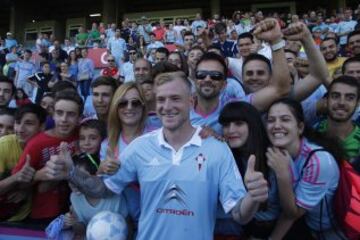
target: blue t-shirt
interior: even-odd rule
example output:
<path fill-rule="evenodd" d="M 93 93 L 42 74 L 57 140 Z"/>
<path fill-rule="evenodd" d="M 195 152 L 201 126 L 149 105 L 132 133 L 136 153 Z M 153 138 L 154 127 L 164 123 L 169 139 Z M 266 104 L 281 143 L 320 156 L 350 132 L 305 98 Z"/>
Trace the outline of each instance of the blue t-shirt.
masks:
<path fill-rule="evenodd" d="M 18 73 L 18 80 L 17 84 L 23 83 L 27 81 L 28 78 L 36 73 L 36 67 L 34 63 L 30 61 L 26 61 L 22 60 L 20 61 L 18 61 L 15 66 L 15 69 Z"/>
<path fill-rule="evenodd" d="M 301 149 L 299 155 L 291 163 L 290 169 L 291 173 L 294 192 L 295 191 L 296 205 L 306 210 L 305 219 L 306 217 L 306 222 L 310 228 L 316 231 L 320 231 L 320 219 L 321 217 L 322 230 L 330 229 L 331 227 L 330 217 L 334 223 L 334 216 L 332 206 L 333 199 L 339 180 L 339 168 L 333 156 L 326 151 L 318 151 L 312 154 L 310 159 L 304 169 L 304 165 L 304 164 L 310 152 L 315 149 L 320 149 L 321 147 L 308 141 L 308 140 L 304 138 L 301 144 Z M 324 201 L 322 205 L 322 217 L 320 216 L 321 210 L 320 211 L 321 204 L 326 198 L 328 209 Z M 300 175 L 303 168 L 303 174 L 301 177 Z"/>
<path fill-rule="evenodd" d="M 201 139 L 199 135 L 200 128 L 197 128 L 190 141 L 185 144 L 176 152 L 164 139 L 162 128 L 144 135 L 134 140 L 121 155 L 121 167 L 115 175 L 105 178 L 104 182 L 109 189 L 116 193 L 120 193 L 127 184 L 136 180 L 140 183 L 141 197 L 141 214 L 137 239 L 170 239 L 174 240 L 193 239 L 213 239 L 213 234 L 218 201 L 219 199 L 226 213 L 230 212 L 237 202 L 245 196 L 246 192 L 239 172 L 231 152 L 227 145 L 213 138 Z"/>
<path fill-rule="evenodd" d="M 236 55 L 238 52 L 235 41 L 225 40 L 224 44 L 219 41 L 218 41 L 212 44 L 220 49 L 224 57 L 236 57 Z"/>
<path fill-rule="evenodd" d="M 79 222 L 83 222 L 86 226 L 93 216 L 102 211 L 109 211 L 121 214 L 125 219 L 128 214 L 126 206 L 123 197 L 119 197 L 118 195 L 114 195 L 104 198 L 99 199 L 99 202 L 95 206 L 90 204 L 87 200 L 84 194 L 71 193 L 70 200 L 76 214 Z"/>
<path fill-rule="evenodd" d="M 138 188 L 137 187 L 137 183 L 133 182 L 126 187 L 124 191 L 120 194 L 120 198 L 123 199 L 126 203 L 126 207 L 129 214 L 133 220 L 137 223 L 139 219 L 140 215 L 140 192 Z M 123 150 L 128 146 L 128 144 L 124 139 L 124 138 L 120 136 L 118 142 L 116 149 L 115 157 L 118 157 Z M 103 161 L 106 159 L 107 150 L 108 146 L 108 139 L 106 139 L 101 143 L 100 156 L 100 160 Z"/>
<path fill-rule="evenodd" d="M 246 95 L 241 82 L 235 78 L 231 77 L 228 77 L 225 89 L 223 90 L 220 97 L 225 99 L 223 99 L 223 101 L 226 101 L 226 99 L 234 99 L 232 98 L 240 99 L 244 98 Z"/>
<path fill-rule="evenodd" d="M 269 190 L 267 204 L 267 208 L 263 210 L 260 209 L 255 213 L 254 218 L 259 221 L 272 221 L 277 219 L 280 214 L 280 202 L 278 194 L 278 189 L 276 177 L 274 172 L 270 171 L 268 179 Z M 225 214 L 222 208 L 218 207 L 216 223 L 215 228 L 215 234 L 227 235 L 238 236 L 242 235 L 243 230 L 241 225 L 234 221 L 231 214 Z M 246 164 L 244 167 L 246 168 Z"/>
<path fill-rule="evenodd" d="M 209 114 L 204 114 L 195 110 L 195 108 L 191 109 L 190 113 L 190 117 L 191 123 L 192 125 L 205 126 L 205 125 L 211 127 L 216 133 L 221 134 L 222 134 L 222 127 L 220 123 L 218 121 L 219 116 L 223 108 L 227 103 L 235 101 L 245 101 L 249 103 L 251 103 L 251 99 L 253 95 L 254 94 L 251 94 L 247 95 L 242 98 L 232 98 L 227 95 L 222 95 L 219 102 L 218 106 Z"/>
<path fill-rule="evenodd" d="M 150 131 L 158 129 L 162 127 L 162 124 L 160 119 L 156 113 L 154 112 L 148 112 L 148 115 L 146 121 L 146 129 L 147 127 Z"/>
<path fill-rule="evenodd" d="M 127 48 L 126 43 L 126 42 L 123 38 L 119 38 L 113 37 L 114 38 L 110 38 L 107 45 L 107 48 L 116 59 L 117 63 L 122 59 Z"/>
<path fill-rule="evenodd" d="M 304 113 L 306 125 L 313 126 L 317 124 L 321 119 L 317 114 L 317 102 L 323 98 L 327 91 L 325 87 L 321 84 L 312 94 L 301 102 L 301 103 Z"/>

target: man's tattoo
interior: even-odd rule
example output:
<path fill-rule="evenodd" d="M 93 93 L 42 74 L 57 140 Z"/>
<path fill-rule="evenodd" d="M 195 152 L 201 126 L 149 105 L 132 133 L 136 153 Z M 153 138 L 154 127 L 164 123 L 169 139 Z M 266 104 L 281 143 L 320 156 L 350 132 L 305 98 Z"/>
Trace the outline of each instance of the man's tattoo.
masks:
<path fill-rule="evenodd" d="M 103 181 L 100 177 L 91 175 L 88 173 L 81 171 L 77 168 L 75 167 L 74 171 L 75 171 L 70 177 L 69 182 L 73 183 L 82 193 L 90 197 L 99 198 L 103 198 L 113 194 L 106 186 Z"/>

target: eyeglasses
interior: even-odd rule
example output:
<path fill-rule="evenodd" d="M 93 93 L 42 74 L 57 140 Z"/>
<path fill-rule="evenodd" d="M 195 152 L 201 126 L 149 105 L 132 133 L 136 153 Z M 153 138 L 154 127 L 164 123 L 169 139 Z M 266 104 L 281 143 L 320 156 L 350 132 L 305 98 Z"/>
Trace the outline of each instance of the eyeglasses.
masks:
<path fill-rule="evenodd" d="M 218 71 L 213 71 L 199 70 L 201 71 L 196 71 L 195 76 L 195 78 L 199 80 L 204 80 L 208 75 L 211 79 L 212 80 L 216 81 L 220 81 L 224 80 L 224 74 Z"/>
<path fill-rule="evenodd" d="M 108 59 L 107 62 L 115 62 L 115 60 L 113 59 Z"/>
<path fill-rule="evenodd" d="M 129 52 L 129 55 L 135 55 L 137 53 L 135 52 Z"/>
<path fill-rule="evenodd" d="M 141 102 L 139 99 L 134 99 L 132 100 L 124 100 L 120 102 L 119 101 L 118 107 L 122 109 L 128 107 L 130 102 L 132 108 L 138 108 L 143 106 L 142 100 Z"/>

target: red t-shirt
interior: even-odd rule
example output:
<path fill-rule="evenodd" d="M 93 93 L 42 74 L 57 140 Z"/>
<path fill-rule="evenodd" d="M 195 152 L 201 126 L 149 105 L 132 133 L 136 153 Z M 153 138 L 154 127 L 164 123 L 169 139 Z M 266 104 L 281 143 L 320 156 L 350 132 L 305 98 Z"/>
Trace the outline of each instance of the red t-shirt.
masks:
<path fill-rule="evenodd" d="M 164 28 L 158 28 L 153 31 L 153 32 L 155 35 L 155 39 L 159 41 L 162 41 L 165 33 L 166 31 L 166 29 Z"/>
<path fill-rule="evenodd" d="M 26 145 L 18 163 L 12 171 L 12 175 L 21 170 L 25 162 L 27 153 L 31 156 L 30 165 L 36 170 L 38 170 L 45 166 L 46 162 L 50 160 L 50 156 L 58 154 L 59 150 L 59 146 L 61 142 L 67 142 L 70 150 L 73 155 L 76 152 L 78 143 L 78 134 L 76 133 L 69 137 L 64 139 L 48 135 L 47 133 L 41 132 L 30 140 Z M 57 216 L 66 210 L 69 196 L 69 190 L 66 181 L 62 181 L 57 183 L 51 190 L 44 192 L 39 192 L 38 184 L 34 186 L 32 202 L 32 207 L 31 218 L 37 219 L 52 218 Z"/>

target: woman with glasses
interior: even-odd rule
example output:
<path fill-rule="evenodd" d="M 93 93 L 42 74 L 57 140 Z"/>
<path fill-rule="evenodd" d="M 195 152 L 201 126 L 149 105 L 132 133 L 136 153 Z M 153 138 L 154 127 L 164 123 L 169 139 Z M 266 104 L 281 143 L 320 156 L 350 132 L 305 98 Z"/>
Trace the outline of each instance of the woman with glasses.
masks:
<path fill-rule="evenodd" d="M 117 158 L 130 142 L 147 131 L 145 124 L 146 120 L 147 112 L 145 105 L 145 100 L 141 88 L 133 82 L 131 82 L 122 84 L 115 92 L 112 100 L 110 106 L 107 126 L 108 130 L 108 139 L 103 142 L 100 153 L 100 160 L 106 160 L 108 151 L 108 148 L 113 154 Z"/>
<path fill-rule="evenodd" d="M 115 92 L 110 106 L 107 126 L 108 130 L 108 138 L 101 143 L 100 158 L 101 162 L 99 167 L 98 174 L 112 175 L 116 172 L 120 165 L 121 159 L 119 159 L 120 154 L 128 145 L 132 141 L 143 134 L 150 131 L 150 129 L 146 127 L 147 110 L 145 104 L 145 100 L 141 89 L 135 82 L 131 82 L 122 84 Z M 126 188 L 123 194 L 127 200 L 128 208 L 129 213 L 135 223 L 137 222 L 140 215 L 140 197 L 139 186 L 136 184 L 132 184 Z"/>
<path fill-rule="evenodd" d="M 128 50 L 127 54 L 128 56 L 128 61 L 127 61 L 121 65 L 120 71 L 121 73 L 121 80 L 124 82 L 134 81 L 135 80 L 134 71 L 134 64 L 138 56 L 137 53 L 137 49 L 133 47 L 129 47 Z"/>

